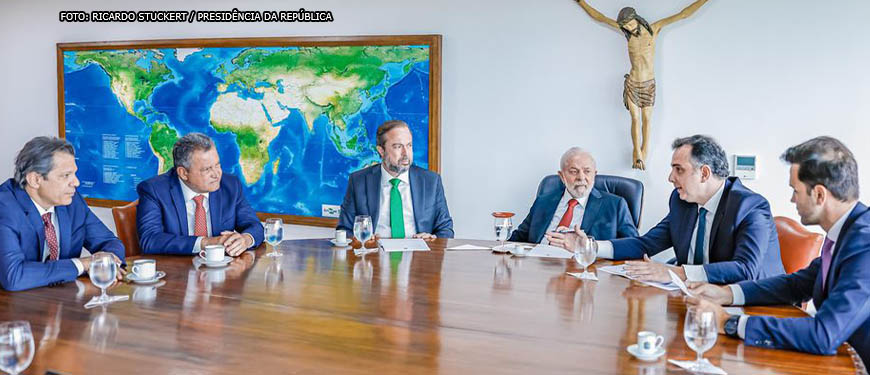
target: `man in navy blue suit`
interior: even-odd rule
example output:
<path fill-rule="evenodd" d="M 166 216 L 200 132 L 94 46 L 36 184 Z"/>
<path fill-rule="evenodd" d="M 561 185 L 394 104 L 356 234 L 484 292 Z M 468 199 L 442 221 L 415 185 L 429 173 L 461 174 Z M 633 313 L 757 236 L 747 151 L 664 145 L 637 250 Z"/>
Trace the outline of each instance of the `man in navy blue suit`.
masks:
<path fill-rule="evenodd" d="M 783 161 L 791 164 L 789 183 L 793 190 L 791 198 L 804 225 L 819 225 L 826 231 L 826 237 L 821 250 L 821 256 L 812 261 L 808 267 L 791 274 L 723 286 L 695 283 L 689 285 L 693 294 L 701 298 L 690 298 L 686 302 L 703 310 L 714 311 L 719 321 L 720 332 L 746 341 L 747 345 L 801 351 L 815 354 L 834 355 L 843 341 L 848 341 L 866 364 L 870 358 L 870 282 L 870 215 L 867 206 L 858 201 L 859 193 L 858 166 L 852 153 L 842 142 L 830 137 L 817 137 L 787 150 L 782 156 Z M 759 316 L 729 315 L 719 305 L 750 305 L 795 304 L 812 299 L 817 309 L 815 317 L 793 318 L 780 318 Z"/>
<path fill-rule="evenodd" d="M 125 252 L 123 245 L 91 211 L 76 189 L 79 185 L 73 147 L 67 141 L 57 138 L 37 137 L 27 143 L 16 156 L 14 177 L 0 185 L 0 283 L 5 290 L 17 291 L 72 281 L 89 269 L 91 257 L 81 257 L 83 247 L 92 253 L 105 252 L 113 254 L 118 265 L 123 263 Z M 122 278 L 125 272 L 119 268 L 118 279 Z"/>
<path fill-rule="evenodd" d="M 244 197 L 240 180 L 232 175 L 223 175 L 216 147 L 209 137 L 200 133 L 190 133 L 179 139 L 173 147 L 174 168 L 168 172 L 142 182 L 137 187 L 139 202 L 137 210 L 137 228 L 143 253 L 150 254 L 168 254 L 185 255 L 196 254 L 209 245 L 223 244 L 229 256 L 238 256 L 248 249 L 258 246 L 264 240 L 264 230 L 256 214 Z"/>
<path fill-rule="evenodd" d="M 561 227 L 570 228 L 579 227 L 587 234 L 597 239 L 606 240 L 627 237 L 636 237 L 638 233 L 630 214 L 627 204 L 623 198 L 594 188 L 595 178 L 597 172 L 596 163 L 592 155 L 578 147 L 572 147 L 564 153 L 561 159 L 558 174 L 564 188 L 544 193 L 536 198 L 527 216 L 510 237 L 510 241 L 541 243 L 564 247 L 565 235 L 554 231 Z"/>
<path fill-rule="evenodd" d="M 362 169 L 351 174 L 346 193 L 341 208 L 341 212 L 337 229 L 352 232 L 355 217 L 359 215 L 370 215 L 375 234 L 382 238 L 421 238 L 425 239 L 438 237 L 449 238 L 454 237 L 453 222 L 448 209 L 440 176 L 433 172 L 413 165 L 413 144 L 410 129 L 404 121 L 390 120 L 379 126 L 376 137 L 378 152 L 382 159 L 382 163 Z"/>
<path fill-rule="evenodd" d="M 599 256 L 618 260 L 646 258 L 673 247 L 678 267 L 647 260 L 626 262 L 626 270 L 631 276 L 642 280 L 664 282 L 670 281 L 668 269 L 687 281 L 703 281 L 720 284 L 761 278 L 785 273 L 780 258 L 778 238 L 768 202 L 761 196 L 748 189 L 735 177 L 729 177 L 727 157 L 721 146 L 708 136 L 696 135 L 675 140 L 669 179 L 675 188 L 670 197 L 670 211 L 666 217 L 643 236 L 599 242 Z M 586 239 L 581 233 L 581 244 Z"/>

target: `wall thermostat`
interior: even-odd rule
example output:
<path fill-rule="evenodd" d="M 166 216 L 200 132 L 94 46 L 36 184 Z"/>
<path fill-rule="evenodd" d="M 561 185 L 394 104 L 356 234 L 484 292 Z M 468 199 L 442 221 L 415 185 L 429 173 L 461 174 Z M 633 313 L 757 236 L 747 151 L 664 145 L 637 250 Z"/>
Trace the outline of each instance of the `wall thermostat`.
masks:
<path fill-rule="evenodd" d="M 756 179 L 756 156 L 752 155 L 734 155 L 733 171 L 733 175 L 743 180 L 752 180 Z"/>

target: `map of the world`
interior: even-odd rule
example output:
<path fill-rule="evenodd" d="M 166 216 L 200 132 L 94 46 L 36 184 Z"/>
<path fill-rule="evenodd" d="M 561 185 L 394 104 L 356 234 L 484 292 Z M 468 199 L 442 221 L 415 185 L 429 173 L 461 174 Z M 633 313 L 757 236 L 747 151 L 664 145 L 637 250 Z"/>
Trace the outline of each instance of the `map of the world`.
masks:
<path fill-rule="evenodd" d="M 201 131 L 215 140 L 224 172 L 240 177 L 248 200 L 257 212 L 316 217 L 336 217 L 345 192 L 349 174 L 380 160 L 376 150 L 376 127 L 391 118 L 406 121 L 413 132 L 415 164 L 424 168 L 428 166 L 429 110 L 429 45 L 387 46 L 116 49 L 63 51 L 64 136 L 75 146 L 81 192 L 85 197 L 118 201 L 135 201 L 137 183 L 173 168 L 172 145 L 181 135 Z"/>

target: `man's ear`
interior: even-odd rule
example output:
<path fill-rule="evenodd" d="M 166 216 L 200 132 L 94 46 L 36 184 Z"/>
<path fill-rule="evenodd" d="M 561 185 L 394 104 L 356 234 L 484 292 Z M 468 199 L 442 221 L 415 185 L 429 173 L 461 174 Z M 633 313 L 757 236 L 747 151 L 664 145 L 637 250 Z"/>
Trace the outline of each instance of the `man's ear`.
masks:
<path fill-rule="evenodd" d="M 382 146 L 378 145 L 377 147 L 376 145 L 376 149 L 380 157 L 383 159 L 385 154 L 385 150 Z"/>
<path fill-rule="evenodd" d="M 811 192 L 812 198 L 815 203 L 820 206 L 824 204 L 827 199 L 827 196 L 830 194 L 826 188 L 822 184 L 817 184 L 812 188 Z"/>
<path fill-rule="evenodd" d="M 181 166 L 180 166 L 176 168 L 176 172 L 180 178 L 184 181 L 188 181 L 189 176 L 188 175 L 188 170 L 185 168 Z"/>
<path fill-rule="evenodd" d="M 38 189 L 43 179 L 43 178 L 39 173 L 31 171 L 25 176 L 25 178 L 27 185 L 35 189 Z"/>
<path fill-rule="evenodd" d="M 709 180 L 712 175 L 712 171 L 709 165 L 702 165 L 700 169 L 701 177 L 701 181 L 703 182 L 707 182 L 705 181 Z"/>

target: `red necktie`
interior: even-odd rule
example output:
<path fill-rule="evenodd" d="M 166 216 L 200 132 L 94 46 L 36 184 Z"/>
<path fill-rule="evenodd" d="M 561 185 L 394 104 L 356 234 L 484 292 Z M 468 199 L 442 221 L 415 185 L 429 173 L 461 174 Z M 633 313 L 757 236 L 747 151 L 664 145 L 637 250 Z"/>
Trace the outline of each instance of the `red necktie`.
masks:
<path fill-rule="evenodd" d="M 575 207 L 579 202 L 573 198 L 569 200 L 568 205 L 567 211 L 566 211 L 558 225 L 558 226 L 563 227 L 568 227 L 569 229 L 573 218 L 573 211 Z"/>
<path fill-rule="evenodd" d="M 47 245 L 49 249 L 49 260 L 58 260 L 59 256 L 58 241 L 56 236 L 55 229 L 51 221 L 51 212 L 47 212 L 41 216 L 44 224 L 44 229 L 46 241 Z"/>
<path fill-rule="evenodd" d="M 194 236 L 201 237 L 207 237 L 208 235 L 207 231 L 206 214 L 203 204 L 204 195 L 198 195 L 193 198 L 196 206 L 195 209 Z"/>

